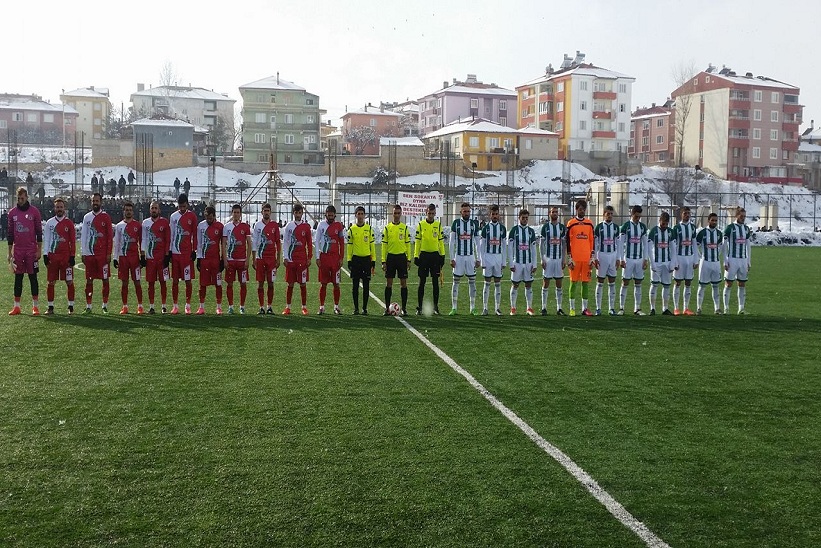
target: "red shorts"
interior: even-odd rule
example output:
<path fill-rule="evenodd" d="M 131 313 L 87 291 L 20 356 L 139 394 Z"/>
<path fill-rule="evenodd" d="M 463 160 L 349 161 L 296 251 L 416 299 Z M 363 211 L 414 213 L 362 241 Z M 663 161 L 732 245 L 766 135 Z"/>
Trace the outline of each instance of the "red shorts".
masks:
<path fill-rule="evenodd" d="M 85 276 L 86 280 L 92 280 L 97 279 L 108 280 L 110 275 L 110 269 L 109 264 L 105 257 L 88 255 L 82 258 L 85 269 Z"/>
<path fill-rule="evenodd" d="M 574 268 L 569 269 L 569 276 L 571 281 L 576 282 L 589 282 L 591 279 L 591 267 L 589 263 L 589 259 L 574 261 Z"/>
<path fill-rule="evenodd" d="M 177 254 L 172 254 L 172 259 L 171 263 L 173 280 L 179 280 L 190 281 L 195 278 L 194 271 L 194 266 L 189 255 Z"/>
<path fill-rule="evenodd" d="M 39 265 L 36 257 L 37 253 L 37 249 L 24 250 L 26 249 L 21 250 L 16 247 L 14 247 L 13 261 L 16 266 L 14 274 L 34 274 L 38 271 Z"/>
<path fill-rule="evenodd" d="M 339 284 L 341 279 L 341 266 L 339 257 L 325 254 L 320 254 L 318 265 L 319 280 L 320 284 Z"/>
<path fill-rule="evenodd" d="M 165 282 L 170 278 L 169 272 L 169 268 L 164 265 L 164 258 L 157 258 L 155 259 L 147 259 L 146 264 L 146 274 L 145 278 L 148 283 L 155 283 L 156 281 Z"/>
<path fill-rule="evenodd" d="M 60 280 L 64 280 L 68 283 L 73 283 L 73 267 L 69 266 L 69 256 L 57 256 L 49 253 L 49 263 L 47 267 L 47 282 L 54 282 Z"/>
<path fill-rule="evenodd" d="M 220 260 L 218 259 L 207 260 L 203 258 L 200 262 L 200 287 L 213 286 L 222 286 L 222 274 L 220 271 Z"/>
<path fill-rule="evenodd" d="M 142 272 L 138 256 L 128 257 L 130 256 L 120 256 L 118 259 L 118 279 L 122 281 L 126 281 L 130 279 L 134 280 L 136 282 L 140 282 Z"/>
<path fill-rule="evenodd" d="M 275 259 L 271 258 L 264 258 L 255 260 L 255 277 L 257 282 L 265 282 L 274 283 L 276 280 L 276 272 L 277 268 L 275 265 Z"/>
<path fill-rule="evenodd" d="M 286 283 L 291 284 L 296 283 L 303 284 L 309 281 L 309 273 L 306 263 L 285 262 L 286 270 Z"/>
<path fill-rule="evenodd" d="M 241 261 L 229 260 L 225 273 L 225 279 L 226 283 L 232 283 L 237 279 L 242 284 L 246 284 L 248 280 L 248 266 L 246 261 Z"/>

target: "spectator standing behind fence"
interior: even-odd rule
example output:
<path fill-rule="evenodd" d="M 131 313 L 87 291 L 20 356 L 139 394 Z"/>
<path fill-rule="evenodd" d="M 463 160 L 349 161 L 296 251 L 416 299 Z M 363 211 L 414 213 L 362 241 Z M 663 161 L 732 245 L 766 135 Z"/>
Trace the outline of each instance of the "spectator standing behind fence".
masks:
<path fill-rule="evenodd" d="M 178 195 L 180 193 L 180 189 L 181 183 L 178 177 L 176 177 L 173 183 L 174 191 L 175 191 L 175 195 Z"/>
<path fill-rule="evenodd" d="M 186 177 L 184 182 L 183 185 L 183 190 L 185 194 L 189 194 L 191 186 L 191 184 L 188 178 Z"/>
<path fill-rule="evenodd" d="M 118 190 L 120 197 L 125 196 L 126 190 L 126 181 L 125 177 L 121 174 L 118 181 Z"/>
<path fill-rule="evenodd" d="M 0 213 L 0 239 L 6 239 L 7 235 L 8 213 L 4 209 L 1 215 Z"/>
<path fill-rule="evenodd" d="M 92 175 L 92 176 L 90 184 L 91 184 L 91 192 L 94 193 L 98 192 L 98 180 L 96 174 Z"/>
<path fill-rule="evenodd" d="M 34 184 L 34 180 L 32 175 L 31 172 L 28 172 L 27 175 L 25 182 L 26 182 L 26 188 L 28 192 L 31 192 L 33 184 Z"/>
<path fill-rule="evenodd" d="M 136 178 L 133 172 L 133 170 L 129 169 L 129 172 L 127 177 L 128 183 L 129 188 L 133 188 L 135 181 Z"/>

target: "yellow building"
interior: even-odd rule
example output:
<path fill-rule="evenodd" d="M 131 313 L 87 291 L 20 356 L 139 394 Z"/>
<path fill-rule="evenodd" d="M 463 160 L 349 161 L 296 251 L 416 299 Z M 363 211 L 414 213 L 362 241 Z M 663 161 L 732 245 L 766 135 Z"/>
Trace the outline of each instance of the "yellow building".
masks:
<path fill-rule="evenodd" d="M 62 103 L 73 107 L 79 114 L 75 130 L 80 134 L 85 133 L 84 141 L 88 143 L 93 139 L 105 139 L 108 122 L 111 110 L 111 104 L 109 98 L 109 92 L 107 88 L 96 88 L 92 86 L 88 88 L 82 88 L 63 93 L 60 97 Z"/>

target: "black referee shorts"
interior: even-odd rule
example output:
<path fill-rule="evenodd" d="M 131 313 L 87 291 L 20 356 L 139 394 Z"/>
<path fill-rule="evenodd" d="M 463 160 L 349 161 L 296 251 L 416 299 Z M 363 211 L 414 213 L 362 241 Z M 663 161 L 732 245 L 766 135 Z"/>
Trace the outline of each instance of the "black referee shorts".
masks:
<path fill-rule="evenodd" d="M 428 277 L 426 276 L 438 277 L 441 270 L 441 255 L 437 252 L 420 252 L 418 264 L 418 273 L 419 277 Z"/>
<path fill-rule="evenodd" d="M 392 279 L 397 277 L 400 279 L 407 279 L 408 275 L 408 262 L 406 254 L 388 254 L 386 258 L 386 270 L 385 274 L 386 278 Z"/>
<path fill-rule="evenodd" d="M 351 277 L 359 279 L 371 279 L 371 256 L 358 256 L 354 255 L 351 259 Z"/>

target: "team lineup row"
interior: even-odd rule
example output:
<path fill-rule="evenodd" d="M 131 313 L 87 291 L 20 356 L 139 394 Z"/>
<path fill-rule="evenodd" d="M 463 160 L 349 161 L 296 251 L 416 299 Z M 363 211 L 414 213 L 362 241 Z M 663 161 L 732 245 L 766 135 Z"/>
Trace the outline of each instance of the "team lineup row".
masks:
<path fill-rule="evenodd" d="M 499 222 L 499 206 L 490 206 L 490 221 L 481 227 L 466 202 L 461 207 L 461 216 L 450 226 L 448 253 L 453 274 L 451 315 L 456 314 L 461 278 L 468 279 L 471 314 L 477 314 L 476 270 L 481 268 L 484 279 L 482 315 L 502 315 L 501 284 L 504 268 L 510 269 L 510 315 L 516 315 L 519 285 L 524 283 L 526 314 L 534 315 L 532 285 L 538 265 L 542 270 L 542 315 L 546 315 L 549 285 L 554 282 L 557 314 L 564 315 L 562 282 L 567 269 L 570 277 L 569 316 L 577 315 L 576 300 L 581 297 L 581 315 L 601 315 L 604 283 L 609 283 L 608 314 L 623 315 L 630 281 L 634 286 L 634 314 L 643 315 L 641 283 L 650 267 L 650 314 L 655 314 L 657 291 L 661 285 L 662 314 L 690 314 L 691 284 L 698 270 L 697 313 L 701 312 L 705 287 L 711 286 L 715 314 L 728 311 L 732 283 L 738 282 L 738 312 L 744 313 L 747 275 L 750 267 L 750 235 L 743 208 L 738 208 L 735 221 L 719 232 L 715 213 L 708 217 L 708 226 L 698 230 L 691 221 L 689 208 L 682 208 L 680 221 L 673 228 L 665 211 L 651 230 L 641 220 L 641 206 L 632 207 L 630 220 L 619 227 L 612 222 L 613 207 L 605 206 L 602 222 L 596 225 L 586 216 L 587 202 L 578 200 L 574 217 L 564 224 L 559 221 L 557 208 L 551 208 L 549 219 L 538 232 L 528 225 L 529 211 L 520 210 L 517 225 L 509 230 Z M 218 222 L 214 208 L 209 206 L 202 221 L 189 208 L 186 194 L 179 195 L 177 210 L 167 220 L 159 215 L 159 203 L 151 203 L 150 216 L 141 222 L 134 219 L 132 203 L 123 204 L 123 220 L 114 226 L 108 214 L 101 210 L 101 196 L 96 193 L 81 226 L 80 249 L 85 277 L 86 313 L 91 313 L 95 279 L 102 280 L 103 313 L 108 311 L 110 263 L 121 281 L 122 314 L 128 314 L 129 282 L 134 282 L 138 314 L 144 313 L 142 288 L 143 268 L 148 286 L 149 314 L 154 313 L 156 285 L 160 286 L 162 313 L 167 312 L 167 280 L 172 280 L 172 314 L 179 314 L 179 284 L 185 283 L 184 313 L 192 314 L 193 281 L 199 272 L 199 306 L 195 314 L 205 314 L 207 287 L 215 287 L 216 313 L 222 314 L 222 291 L 225 284 L 229 313 L 234 313 L 234 281 L 240 282 L 239 312 L 244 315 L 250 266 L 255 272 L 260 314 L 273 314 L 274 283 L 280 264 L 284 264 L 287 289 L 285 315 L 290 314 L 294 285 L 300 285 L 301 313 L 307 315 L 307 284 L 312 261 L 316 262 L 319 281 L 319 314 L 324 314 L 328 284 L 333 288 L 333 313 L 340 314 L 340 276 L 345 261 L 352 279 L 353 314 L 360 314 L 359 287 L 363 289 L 361 314 L 367 314 L 369 285 L 376 268 L 375 236 L 361 206 L 356 209 L 356 222 L 346 229 L 336 218 L 335 207 L 327 206 L 324 219 L 313 232 L 300 204 L 293 206 L 293 218 L 280 234 L 279 224 L 270 219 L 271 205 L 262 205 L 262 219 L 251 226 L 242 219 L 242 207 L 235 203 L 229 222 Z M 9 213 L 9 264 L 15 275 L 13 316 L 19 314 L 24 274 L 30 276 L 33 315 L 39 314 L 37 277 L 40 257 L 47 268 L 48 315 L 54 313 L 55 283 L 66 281 L 69 314 L 74 313 L 75 226 L 65 215 L 65 203 L 59 198 L 54 201 L 55 215 L 42 226 L 39 211 L 29 203 L 26 189 L 19 188 L 16 207 Z M 398 205 L 381 235 L 381 266 L 386 278 L 385 303 L 391 303 L 394 279 L 399 277 L 401 302 L 390 304 L 383 313 L 407 315 L 407 277 L 412 263 L 418 267 L 417 314 L 422 313 L 427 278 L 431 278 L 434 314 L 439 314 L 439 283 L 446 258 L 445 233 L 432 203 L 412 236 Z M 596 271 L 595 309 L 589 307 L 589 289 L 593 267 Z M 621 270 L 622 284 L 616 308 L 616 271 Z M 718 296 L 722 275 L 722 257 L 725 287 L 722 303 Z M 495 307 L 489 308 L 490 288 L 494 289 Z M 673 311 L 668 305 L 672 285 Z"/>

